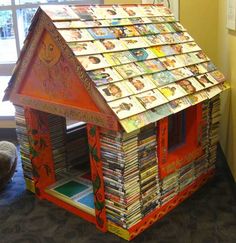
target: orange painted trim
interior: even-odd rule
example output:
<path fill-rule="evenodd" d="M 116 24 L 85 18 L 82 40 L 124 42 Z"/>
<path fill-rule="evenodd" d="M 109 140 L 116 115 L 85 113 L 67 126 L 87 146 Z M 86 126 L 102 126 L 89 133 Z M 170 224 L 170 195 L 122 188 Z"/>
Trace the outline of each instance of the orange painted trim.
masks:
<path fill-rule="evenodd" d="M 29 140 L 29 144 L 30 158 L 32 164 L 33 180 L 35 188 L 35 192 L 38 197 L 41 198 L 43 193 L 44 189 L 55 182 L 55 178 L 54 165 L 51 142 L 49 126 L 48 121 L 48 114 L 43 112 L 28 108 L 25 108 L 25 118 L 27 126 L 27 131 Z"/>
<path fill-rule="evenodd" d="M 16 104 L 20 103 L 22 106 L 26 106 L 34 109 L 39 110 L 53 114 L 69 118 L 75 120 L 82 121 L 100 126 L 106 128 L 110 130 L 118 131 L 120 128 L 120 126 L 116 117 L 114 116 L 101 113 L 97 112 L 91 112 L 87 110 L 83 109 L 80 109 L 76 107 L 59 104 L 56 103 L 51 101 L 52 102 L 44 101 L 46 100 L 35 99 L 32 97 L 25 96 L 21 95 L 16 95 L 12 101 Z"/>
<path fill-rule="evenodd" d="M 89 147 L 90 163 L 91 176 L 92 180 L 94 196 L 95 213 L 96 217 L 96 224 L 97 228 L 103 232 L 107 232 L 107 220 L 106 216 L 105 199 L 105 190 L 103 174 L 101 157 L 100 132 L 100 128 L 96 126 L 89 124 L 87 124 L 87 130 Z"/>
<path fill-rule="evenodd" d="M 159 167 L 160 179 L 162 179 L 174 172 L 178 169 L 188 164 L 199 157 L 203 155 L 203 149 L 200 142 L 201 137 L 202 119 L 202 103 L 191 107 L 186 110 L 186 138 L 185 143 L 172 151 L 168 152 L 168 117 L 163 120 L 159 121 L 158 132 L 157 130 L 158 146 L 157 150 L 159 161 Z"/>
<path fill-rule="evenodd" d="M 54 196 L 49 194 L 44 191 L 43 194 L 43 199 L 45 199 L 62 208 L 63 208 L 68 211 L 94 224 L 96 224 L 96 220 L 95 216 L 89 214 L 67 203 Z"/>

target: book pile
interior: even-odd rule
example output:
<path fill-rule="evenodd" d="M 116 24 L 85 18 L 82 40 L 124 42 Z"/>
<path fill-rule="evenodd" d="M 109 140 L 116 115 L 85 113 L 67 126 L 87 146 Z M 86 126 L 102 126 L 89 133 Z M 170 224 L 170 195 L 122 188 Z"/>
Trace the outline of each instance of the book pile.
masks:
<path fill-rule="evenodd" d="M 66 135 L 66 142 L 67 162 L 67 170 L 80 169 L 81 169 L 82 165 L 86 163 L 89 165 L 89 159 L 88 144 L 87 131 L 86 124 L 81 122 L 77 123 L 75 123 L 67 126 Z"/>
<path fill-rule="evenodd" d="M 168 202 L 172 199 L 178 194 L 179 190 L 178 177 L 179 179 L 179 172 L 177 171 L 167 176 L 162 180 L 161 187 L 161 203 L 162 205 Z"/>
<path fill-rule="evenodd" d="M 15 112 L 16 128 L 17 138 L 20 145 L 21 160 L 22 164 L 23 171 L 24 177 L 29 179 L 32 180 L 33 180 L 32 166 L 30 158 L 30 152 L 29 147 L 30 149 L 29 143 L 27 129 L 24 113 L 24 108 L 19 106 L 15 106 Z"/>
<path fill-rule="evenodd" d="M 52 150 L 54 165 L 54 169 L 56 177 L 58 180 L 59 173 L 64 170 L 66 166 L 66 162 L 65 137 L 66 126 L 65 125 L 65 118 L 63 117 L 51 114 L 48 114 L 48 126 L 49 126 L 51 142 Z"/>
<path fill-rule="evenodd" d="M 216 167 L 215 166 L 216 158 L 217 144 L 219 137 L 218 133 L 219 133 L 220 112 L 220 99 L 219 95 L 217 96 L 216 96 L 210 100 L 209 109 L 210 109 L 209 116 L 209 125 L 210 123 L 209 132 L 209 156 L 208 160 L 209 164 L 209 170 Z"/>
<path fill-rule="evenodd" d="M 156 145 L 157 147 L 156 138 L 156 125 L 151 125 L 142 128 L 138 136 L 138 158 L 140 174 L 140 185 L 141 193 L 142 207 L 142 211 L 143 217 L 152 211 L 156 208 L 156 207 L 160 205 L 160 189 L 158 175 L 158 171 L 156 151 Z"/>
<path fill-rule="evenodd" d="M 194 173 L 196 178 L 197 178 L 207 172 L 208 166 L 207 154 L 205 152 L 204 155 L 199 158 L 198 159 L 194 161 Z"/>
<path fill-rule="evenodd" d="M 194 169 L 194 163 L 192 162 L 188 164 L 179 169 L 179 187 L 180 191 L 181 191 L 187 186 L 192 183 L 195 178 Z"/>
<path fill-rule="evenodd" d="M 101 156 L 103 163 L 103 169 L 105 188 L 105 193 L 106 209 L 107 219 L 125 228 L 129 228 L 141 220 L 142 215 L 141 214 L 140 189 L 139 178 L 138 151 L 138 138 L 136 132 L 128 134 L 124 132 L 101 131 Z"/>

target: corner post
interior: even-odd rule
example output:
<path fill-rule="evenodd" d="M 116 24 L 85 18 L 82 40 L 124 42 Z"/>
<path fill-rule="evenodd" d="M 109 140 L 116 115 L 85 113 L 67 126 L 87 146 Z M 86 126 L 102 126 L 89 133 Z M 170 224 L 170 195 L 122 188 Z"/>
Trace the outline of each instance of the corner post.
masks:
<path fill-rule="evenodd" d="M 100 128 L 97 126 L 89 124 L 87 124 L 88 141 L 89 145 L 90 163 L 91 171 L 91 175 L 93 187 L 94 197 L 95 210 L 96 220 L 96 227 L 103 232 L 107 232 L 107 223 L 105 205 L 105 193 L 103 176 L 102 167 L 101 155 L 100 146 Z"/>
<path fill-rule="evenodd" d="M 25 118 L 27 126 L 27 130 L 29 142 L 30 158 L 32 166 L 33 178 L 35 185 L 35 193 L 39 198 L 43 199 L 44 189 L 55 182 L 55 177 L 53 157 L 51 144 L 50 137 L 50 132 L 48 122 L 48 115 L 47 113 L 32 109 L 27 107 L 25 110 Z"/>

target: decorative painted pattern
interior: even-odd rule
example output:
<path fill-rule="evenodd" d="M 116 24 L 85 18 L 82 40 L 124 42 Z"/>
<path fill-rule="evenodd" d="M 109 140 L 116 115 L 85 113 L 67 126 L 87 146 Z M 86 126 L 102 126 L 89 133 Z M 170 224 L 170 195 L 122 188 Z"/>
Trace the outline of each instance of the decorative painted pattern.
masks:
<path fill-rule="evenodd" d="M 89 147 L 90 159 L 91 175 L 93 187 L 94 195 L 95 212 L 96 218 L 96 225 L 101 231 L 106 232 L 107 230 L 106 214 L 105 207 L 105 193 L 103 177 L 102 168 L 102 163 L 100 153 L 100 147 L 99 128 L 96 126 L 88 124 L 87 126 L 88 136 Z"/>

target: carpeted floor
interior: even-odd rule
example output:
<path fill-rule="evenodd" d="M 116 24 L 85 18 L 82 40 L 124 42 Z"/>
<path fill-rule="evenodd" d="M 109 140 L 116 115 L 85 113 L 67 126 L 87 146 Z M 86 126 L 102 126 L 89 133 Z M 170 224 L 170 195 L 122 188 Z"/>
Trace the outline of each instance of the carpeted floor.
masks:
<path fill-rule="evenodd" d="M 184 202 L 161 220 L 153 225 L 152 227 L 132 241 L 134 242 L 181 243 L 232 243 L 236 242 L 236 201 L 235 186 L 229 174 L 221 152 L 219 152 L 217 173 L 214 179 L 204 186 L 190 198 Z M 106 243 L 125 242 L 125 241 L 110 233 L 104 234 L 98 231 L 95 226 L 56 206 L 46 201 L 41 201 L 35 198 L 34 195 L 25 190 L 24 182 L 20 163 L 18 163 L 18 169 L 13 180 L 0 194 L 0 243 L 71 243 L 97 243 L 102 242 Z"/>

